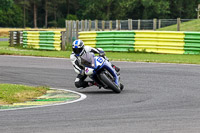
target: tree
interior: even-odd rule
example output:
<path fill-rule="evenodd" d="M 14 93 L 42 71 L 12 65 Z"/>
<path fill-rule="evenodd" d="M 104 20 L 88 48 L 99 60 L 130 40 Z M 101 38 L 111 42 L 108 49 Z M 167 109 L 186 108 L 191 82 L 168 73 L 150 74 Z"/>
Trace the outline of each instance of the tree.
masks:
<path fill-rule="evenodd" d="M 23 13 L 20 7 L 16 5 L 14 5 L 8 9 L 7 10 L 7 11 L 0 10 L 0 27 L 23 27 Z"/>
<path fill-rule="evenodd" d="M 23 18 L 24 28 L 26 27 L 26 20 L 27 22 L 26 15 L 26 9 L 27 11 L 30 7 L 30 2 L 26 0 L 15 0 L 15 3 L 21 6 L 22 9 L 23 7 L 23 16 L 24 20 Z"/>
<path fill-rule="evenodd" d="M 0 6 L 0 10 L 6 10 L 10 8 L 10 6 L 11 8 L 13 4 L 13 0 L 0 0 L 0 4 L 1 2 Z"/>
<path fill-rule="evenodd" d="M 37 25 L 37 13 L 38 7 L 41 2 L 41 0 L 33 0 L 29 1 L 31 6 L 32 4 L 33 6 L 33 13 L 34 19 L 33 20 L 34 24 L 34 28 L 35 28 L 39 27 Z"/>

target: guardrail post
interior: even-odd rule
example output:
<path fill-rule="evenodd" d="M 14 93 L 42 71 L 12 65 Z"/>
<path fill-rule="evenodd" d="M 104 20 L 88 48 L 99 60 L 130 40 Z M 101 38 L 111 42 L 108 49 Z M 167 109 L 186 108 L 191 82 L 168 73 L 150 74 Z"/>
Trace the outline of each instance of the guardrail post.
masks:
<path fill-rule="evenodd" d="M 109 30 L 112 30 L 112 21 L 109 21 Z"/>
<path fill-rule="evenodd" d="M 142 29 L 141 28 L 141 21 L 142 20 L 138 19 L 138 30 Z"/>
<path fill-rule="evenodd" d="M 180 31 L 181 19 L 179 18 L 177 18 L 177 31 Z"/>
<path fill-rule="evenodd" d="M 157 28 L 157 19 L 155 19 L 157 18 L 153 19 L 153 30 L 156 30 Z"/>

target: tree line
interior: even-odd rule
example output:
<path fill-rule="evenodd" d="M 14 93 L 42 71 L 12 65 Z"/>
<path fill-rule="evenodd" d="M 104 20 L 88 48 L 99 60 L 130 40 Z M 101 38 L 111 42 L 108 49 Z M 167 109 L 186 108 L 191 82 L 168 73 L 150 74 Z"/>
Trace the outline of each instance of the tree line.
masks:
<path fill-rule="evenodd" d="M 196 9 L 200 0 L 0 0 L 0 27 L 40 27 L 44 28 L 51 27 L 65 27 L 65 20 L 80 20 L 85 19 L 96 20 L 94 19 L 103 20 L 114 20 L 118 19 L 125 20 L 130 19 L 151 19 L 155 18 L 160 19 L 175 19 L 179 17 L 187 19 L 193 19 L 197 18 L 197 13 Z"/>

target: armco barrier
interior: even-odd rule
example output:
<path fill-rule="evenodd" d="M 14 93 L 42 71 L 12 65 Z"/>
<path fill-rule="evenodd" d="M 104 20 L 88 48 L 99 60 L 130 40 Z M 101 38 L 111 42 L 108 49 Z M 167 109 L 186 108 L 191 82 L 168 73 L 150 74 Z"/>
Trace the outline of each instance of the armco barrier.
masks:
<path fill-rule="evenodd" d="M 200 33 L 198 32 L 179 32 L 159 31 L 102 31 L 98 32 L 80 32 L 79 35 L 79 39 L 82 39 L 86 45 L 99 48 L 100 47 L 104 49 L 106 51 L 140 51 L 157 53 L 178 54 L 200 54 Z"/>
<path fill-rule="evenodd" d="M 23 47 L 26 48 L 42 49 L 47 50 L 61 50 L 61 32 L 59 31 L 23 31 Z"/>

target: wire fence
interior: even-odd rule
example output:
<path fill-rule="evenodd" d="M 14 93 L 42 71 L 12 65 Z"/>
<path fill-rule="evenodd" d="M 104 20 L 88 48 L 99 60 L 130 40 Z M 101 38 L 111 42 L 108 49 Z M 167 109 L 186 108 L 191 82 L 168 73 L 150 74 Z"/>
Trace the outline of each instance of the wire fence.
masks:
<path fill-rule="evenodd" d="M 127 20 L 112 20 L 108 21 L 100 20 L 92 20 L 70 21 L 66 21 L 66 28 L 72 26 L 72 27 L 74 30 L 83 31 L 96 31 L 113 30 L 154 30 L 165 27 L 173 25 L 178 24 L 178 19 L 160 19 L 142 20 L 134 20 L 131 19 Z M 180 19 L 180 23 L 190 21 L 195 19 Z"/>
<path fill-rule="evenodd" d="M 78 38 L 78 32 L 83 31 L 103 31 L 122 30 L 154 30 L 177 24 L 177 31 L 180 31 L 180 24 L 183 22 L 194 20 L 195 19 L 182 19 L 178 18 L 176 19 L 160 19 L 138 20 L 134 20 L 130 19 L 126 20 L 111 20 L 107 21 L 101 20 L 80 20 L 82 21 L 76 20 L 77 21 L 71 20 L 67 20 L 66 23 L 66 37 L 67 43 L 72 43 L 73 41 L 74 40 Z"/>

